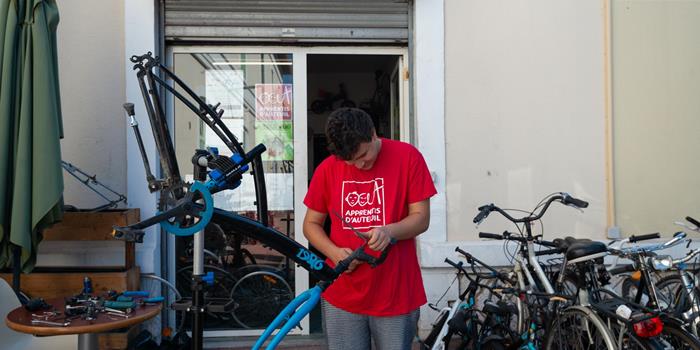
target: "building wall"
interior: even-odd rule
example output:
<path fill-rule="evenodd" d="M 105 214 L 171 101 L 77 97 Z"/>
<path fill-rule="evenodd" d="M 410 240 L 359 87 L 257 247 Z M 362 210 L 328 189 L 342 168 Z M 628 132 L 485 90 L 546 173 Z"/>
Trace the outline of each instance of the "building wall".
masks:
<path fill-rule="evenodd" d="M 57 30 L 59 72 L 64 129 L 65 135 L 61 143 L 62 159 L 75 165 L 91 175 L 97 175 L 97 179 L 123 195 L 126 191 L 126 162 L 125 118 L 122 106 L 125 100 L 124 6 L 123 1 L 88 2 L 75 0 L 63 0 L 58 2 L 60 20 Z M 106 202 L 72 177 L 64 172 L 65 185 L 64 198 L 66 203 L 82 208 L 96 207 Z"/>
<path fill-rule="evenodd" d="M 64 137 L 61 141 L 62 159 L 78 167 L 118 193 L 127 194 L 126 169 L 126 120 L 122 106 L 125 100 L 124 2 L 120 0 L 89 2 L 74 0 L 63 0 L 58 2 L 60 20 L 57 31 L 59 77 L 64 131 Z M 63 265 L 118 264 L 123 261 L 122 242 L 43 242 L 39 248 L 38 265 Z M 82 208 L 92 208 L 108 203 L 64 170 L 64 199 L 66 204 Z M 108 198 L 116 198 L 109 193 Z"/>
<path fill-rule="evenodd" d="M 612 67 L 613 86 L 615 203 L 616 223 L 625 235 L 654 232 L 661 232 L 668 235 L 683 228 L 672 224 L 688 215 L 700 218 L 700 198 L 695 190 L 700 187 L 700 164 L 695 160 L 700 141 L 697 135 L 700 130 L 700 100 L 697 96 L 700 89 L 700 44 L 695 33 L 700 32 L 700 1 L 612 1 Z"/>
<path fill-rule="evenodd" d="M 445 108 L 448 240 L 454 242 L 476 240 L 479 231 L 496 232 L 516 229 L 497 214 L 493 214 L 477 229 L 472 222 L 479 206 L 493 202 L 500 207 L 532 210 L 543 197 L 553 192 L 564 191 L 591 203 L 584 213 L 559 205 L 553 205 L 544 218 L 545 234 L 568 234 L 602 240 L 606 234 L 605 140 L 604 17 L 600 1 L 471 1 L 446 0 L 445 5 Z"/>

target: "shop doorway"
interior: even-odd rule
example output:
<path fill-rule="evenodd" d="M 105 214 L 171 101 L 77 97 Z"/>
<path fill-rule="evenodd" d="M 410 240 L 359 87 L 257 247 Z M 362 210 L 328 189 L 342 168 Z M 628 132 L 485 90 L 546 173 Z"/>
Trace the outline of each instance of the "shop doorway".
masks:
<path fill-rule="evenodd" d="M 307 54 L 307 114 L 308 136 L 308 180 L 310 180 L 317 166 L 329 155 L 325 133 L 325 128 L 329 115 L 335 110 L 342 107 L 355 107 L 363 110 L 371 116 L 378 136 L 397 140 L 401 138 L 400 121 L 401 112 L 400 83 L 399 75 L 402 57 L 397 55 L 331 54 Z M 321 305 L 311 313 L 310 326 L 311 333 L 322 333 Z M 328 218 L 325 227 L 327 233 L 330 229 L 330 222 Z M 318 281 L 311 277 L 309 282 L 311 287 Z M 324 257 L 320 252 L 311 247 L 319 256 Z"/>
<path fill-rule="evenodd" d="M 212 103 L 221 103 L 226 111 L 222 118 L 247 150 L 262 142 L 268 147 L 263 163 L 265 170 L 269 225 L 303 245 L 308 244 L 302 232 L 302 220 L 306 210 L 302 202 L 314 169 L 327 155 L 324 133 L 326 120 L 331 111 L 344 103 L 365 109 L 372 115 L 380 137 L 409 140 L 407 53 L 406 47 L 352 46 L 313 46 L 305 47 L 283 46 L 220 47 L 200 46 L 169 47 L 167 65 L 197 93 Z M 227 254 L 245 248 L 256 262 L 238 259 L 242 266 L 235 265 L 225 272 L 216 270 L 230 282 L 216 284 L 223 288 L 219 294 L 241 300 L 234 291 L 239 276 L 255 265 L 280 276 L 280 285 L 289 284 L 290 297 L 298 295 L 315 284 L 308 272 L 259 242 L 241 236 L 241 241 L 223 242 L 214 240 L 221 234 L 212 233 L 205 236 L 212 241 L 207 245 L 220 251 L 212 251 L 210 264 L 217 268 L 228 263 Z M 226 147 L 217 143 L 217 138 L 198 119 L 177 101 L 168 101 L 168 107 L 179 164 L 189 164 L 194 149 L 214 146 L 225 151 Z M 259 315 L 262 305 L 243 302 L 257 324 L 250 324 L 237 315 L 208 315 L 205 327 L 205 337 L 234 336 L 257 336 L 269 322 Z M 217 194 L 215 199 L 217 207 L 254 217 L 255 205 L 253 181 L 246 176 L 237 190 Z M 168 257 L 167 278 L 179 287 L 188 288 L 189 283 L 177 283 L 178 272 L 185 269 L 188 243 L 169 235 L 167 251 Z M 301 328 L 295 328 L 291 334 L 305 334 L 322 331 L 319 312 L 301 321 Z M 173 312 L 167 315 L 171 327 L 179 325 Z M 192 179 L 185 171 L 189 168 L 183 166 L 183 176 Z M 345 93 L 341 94 L 340 83 Z M 270 115 L 274 111 L 282 114 Z"/>
<path fill-rule="evenodd" d="M 378 136 L 393 139 L 400 139 L 399 67 L 402 56 L 396 55 L 378 55 L 308 54 L 307 59 L 307 118 L 309 142 L 309 179 L 320 162 L 328 156 L 324 131 L 327 119 L 331 112 L 340 107 L 356 107 L 364 110 L 372 117 Z"/>

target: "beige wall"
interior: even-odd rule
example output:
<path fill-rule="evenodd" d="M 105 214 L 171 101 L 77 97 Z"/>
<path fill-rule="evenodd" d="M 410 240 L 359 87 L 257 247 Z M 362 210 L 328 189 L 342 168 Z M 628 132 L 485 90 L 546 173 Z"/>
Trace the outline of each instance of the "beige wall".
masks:
<path fill-rule="evenodd" d="M 59 71 L 63 120 L 65 136 L 61 143 L 63 160 L 70 162 L 90 174 L 96 174 L 98 180 L 120 193 L 126 194 L 126 120 L 121 106 L 125 101 L 124 3 L 120 0 L 98 1 L 58 0 L 60 20 L 57 32 Z M 93 207 L 106 202 L 64 171 L 65 190 L 64 194 L 65 202 L 83 208 Z"/>
<path fill-rule="evenodd" d="M 478 206 L 492 202 L 504 208 L 532 209 L 544 196 L 556 191 L 565 191 L 590 202 L 590 207 L 583 213 L 559 205 L 551 207 L 544 221 L 547 237 L 564 234 L 604 239 L 606 232 L 605 140 L 604 17 L 601 1 L 511 1 L 445 0 L 445 77 L 446 181 L 448 241 L 464 241 L 477 239 L 477 231 L 500 232 L 513 227 L 495 214 L 477 229 L 472 222 Z"/>
<path fill-rule="evenodd" d="M 669 234 L 682 228 L 673 225 L 673 221 L 682 219 L 687 215 L 700 219 L 700 183 L 698 155 L 700 147 L 700 42 L 697 37 L 700 32 L 700 2 L 696 1 L 613 1 L 612 50 L 613 66 L 614 155 L 616 219 L 624 234 L 659 232 Z"/>

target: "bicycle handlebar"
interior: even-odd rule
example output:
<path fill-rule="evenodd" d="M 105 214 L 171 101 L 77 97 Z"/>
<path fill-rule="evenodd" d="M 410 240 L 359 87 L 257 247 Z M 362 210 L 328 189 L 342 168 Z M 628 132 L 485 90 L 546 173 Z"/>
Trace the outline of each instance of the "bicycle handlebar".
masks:
<path fill-rule="evenodd" d="M 501 235 L 484 232 L 479 232 L 479 238 L 485 238 L 490 239 L 503 240 L 505 236 Z"/>
<path fill-rule="evenodd" d="M 484 232 L 479 232 L 479 237 L 481 238 L 501 240 L 510 240 L 519 242 L 525 244 L 528 242 L 528 239 L 524 237 L 520 237 L 513 234 L 505 230 L 503 234 L 496 234 Z M 558 245 L 552 242 L 540 239 L 538 239 L 538 235 L 532 242 L 539 245 L 557 249 L 559 249 Z"/>
<path fill-rule="evenodd" d="M 553 201 L 559 201 L 564 204 L 573 206 L 582 209 L 588 207 L 588 202 L 576 198 L 564 192 L 560 192 L 560 193 L 551 197 L 547 200 L 538 214 L 534 215 L 533 214 L 519 219 L 514 218 L 500 208 L 494 205 L 493 203 L 479 207 L 479 213 L 474 217 L 473 222 L 479 225 L 493 210 L 504 216 L 505 218 L 514 223 L 527 223 L 538 220 L 542 217 Z"/>
<path fill-rule="evenodd" d="M 347 270 L 352 262 L 355 260 L 366 262 L 372 266 L 373 268 L 379 265 L 385 261 L 387 256 L 390 249 L 397 241 L 393 238 L 392 238 L 389 245 L 382 251 L 379 257 L 376 257 L 369 254 L 364 250 L 368 243 L 363 243 L 360 247 L 356 249 L 346 258 L 338 262 L 334 270 L 338 276 L 339 275 Z"/>
<path fill-rule="evenodd" d="M 636 254 L 647 255 L 652 252 L 669 248 L 681 243 L 686 240 L 687 234 L 681 231 L 674 234 L 674 237 L 668 241 L 664 243 L 640 247 L 636 246 L 635 247 L 621 248 L 622 245 L 627 242 L 638 242 L 644 240 L 659 238 L 660 237 L 659 233 L 655 233 L 636 236 L 634 235 L 624 240 L 620 241 L 621 245 L 620 248 L 608 247 L 608 251 L 612 254 L 622 257 L 628 257 Z M 614 241 L 609 244 L 616 243 Z"/>
<path fill-rule="evenodd" d="M 686 220 L 697 227 L 700 227 L 700 222 L 689 216 L 686 216 Z"/>
<path fill-rule="evenodd" d="M 682 263 L 685 263 L 691 260 L 700 253 L 700 248 L 694 250 L 689 252 L 685 257 L 679 259 L 675 259 L 673 260 L 673 264 L 674 266 Z"/>
<path fill-rule="evenodd" d="M 578 199 L 569 195 L 565 195 L 567 196 L 563 196 L 562 203 L 566 205 L 572 205 L 579 208 L 583 209 L 588 207 L 589 203 L 580 199 Z"/>
<path fill-rule="evenodd" d="M 658 233 L 659 232 L 655 233 L 640 235 L 633 235 L 628 238 L 629 243 L 634 243 L 645 240 L 654 239 L 660 238 L 660 234 Z"/>
<path fill-rule="evenodd" d="M 535 253 L 536 256 L 548 255 L 559 254 L 563 253 L 563 250 L 558 248 L 554 248 L 550 249 L 537 251 Z"/>

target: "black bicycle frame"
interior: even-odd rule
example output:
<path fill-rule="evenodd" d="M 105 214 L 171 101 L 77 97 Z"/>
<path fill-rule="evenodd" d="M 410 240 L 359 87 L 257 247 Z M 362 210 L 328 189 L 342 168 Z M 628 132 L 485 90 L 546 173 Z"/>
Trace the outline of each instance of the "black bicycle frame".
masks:
<path fill-rule="evenodd" d="M 160 64 L 158 58 L 149 53 L 141 56 L 132 56 L 131 60 L 134 65 L 152 129 L 163 173 L 163 179 L 157 180 L 157 189 L 163 189 L 183 184 L 165 116 L 159 97 L 159 88 L 162 87 L 171 93 L 197 115 L 226 145 L 233 152 L 245 156 L 245 152 L 240 143 L 221 120 L 223 110 L 217 110 L 218 105 L 214 106 L 206 103 L 172 72 Z M 268 226 L 268 212 L 264 171 L 261 156 L 257 155 L 251 162 L 252 173 L 255 184 L 257 215 L 259 222 L 238 214 L 220 209 L 215 209 L 211 222 L 218 224 L 227 232 L 233 232 L 247 236 L 257 240 L 288 257 L 307 270 L 321 281 L 332 281 L 338 276 L 330 267 L 300 244 L 283 234 Z M 154 71 L 157 67 L 165 79 L 160 78 Z M 177 91 L 173 86 L 178 87 L 184 94 Z M 165 81 L 172 80 L 173 87 Z"/>

